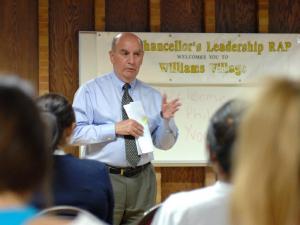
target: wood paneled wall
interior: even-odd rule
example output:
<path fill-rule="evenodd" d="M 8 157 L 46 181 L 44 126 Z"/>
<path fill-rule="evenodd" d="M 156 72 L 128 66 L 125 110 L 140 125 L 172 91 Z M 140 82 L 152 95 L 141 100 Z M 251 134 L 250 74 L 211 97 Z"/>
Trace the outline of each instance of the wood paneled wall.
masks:
<path fill-rule="evenodd" d="M 114 0 L 105 1 L 105 31 L 124 31 L 141 32 L 150 31 L 149 26 L 149 0 L 134 0 L 126 1 Z"/>
<path fill-rule="evenodd" d="M 269 2 L 269 32 L 272 33 L 299 33 L 300 31 L 300 16 L 299 12 L 300 8 L 300 1 L 294 0 L 273 0 Z"/>
<path fill-rule="evenodd" d="M 247 32 L 300 33 L 300 18 L 300 3 L 296 0 L 229 0 L 109 0 L 25 0 L 21 1 L 15 0 L 1 0 L 0 13 L 0 73 L 15 73 L 31 81 L 41 94 L 49 91 L 64 94 L 71 102 L 78 87 L 78 30 L 118 31 L 163 32 L 220 32 L 229 33 L 233 32 L 240 33 Z M 164 167 L 157 168 L 158 186 L 159 191 L 158 200 L 163 200 L 172 192 L 200 187 L 215 181 L 215 175 L 209 167 Z"/>
<path fill-rule="evenodd" d="M 188 0 L 184 1 L 180 0 L 161 0 L 160 6 L 161 20 L 161 31 L 164 32 L 205 32 L 204 21 L 204 0 Z"/>
<path fill-rule="evenodd" d="M 49 3 L 49 77 L 50 91 L 60 93 L 66 96 L 71 101 L 72 101 L 74 94 L 78 87 L 79 83 L 78 78 L 79 74 L 78 65 L 78 32 L 81 30 L 94 30 L 95 19 L 94 14 L 94 0 L 66 0 L 62 1 L 56 0 L 50 0 Z"/>
<path fill-rule="evenodd" d="M 257 5 L 259 1 L 255 0 L 232 0 L 228 1 L 224 0 L 216 0 L 216 32 L 225 33 L 254 33 L 258 32 L 258 14 L 257 16 L 258 9 Z"/>
<path fill-rule="evenodd" d="M 0 7 L 0 74 L 15 74 L 31 81 L 37 90 L 39 80 L 38 67 L 38 5 L 36 0 L 25 0 L 21 1 L 15 0 L 1 0 Z"/>

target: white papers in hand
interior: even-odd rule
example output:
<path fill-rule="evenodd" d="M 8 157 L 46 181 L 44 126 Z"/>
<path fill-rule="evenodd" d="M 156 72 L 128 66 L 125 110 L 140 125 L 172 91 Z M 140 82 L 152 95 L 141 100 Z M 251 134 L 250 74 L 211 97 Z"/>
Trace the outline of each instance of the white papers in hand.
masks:
<path fill-rule="evenodd" d="M 131 102 L 128 104 L 123 106 L 129 118 L 135 120 L 139 123 L 144 127 L 144 132 L 143 136 L 138 137 L 136 140 L 138 152 L 139 155 L 151 152 L 153 152 L 153 144 L 148 124 L 148 119 L 145 113 L 142 105 L 140 101 L 134 101 L 136 102 Z"/>

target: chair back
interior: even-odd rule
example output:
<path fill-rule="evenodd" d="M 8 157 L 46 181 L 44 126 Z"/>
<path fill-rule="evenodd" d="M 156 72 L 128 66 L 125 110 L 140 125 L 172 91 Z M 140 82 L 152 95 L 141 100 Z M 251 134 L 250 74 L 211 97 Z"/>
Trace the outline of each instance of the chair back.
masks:
<path fill-rule="evenodd" d="M 47 208 L 39 212 L 37 216 L 48 216 L 61 217 L 65 219 L 68 219 L 74 221 L 70 224 L 74 224 L 78 225 L 80 224 L 97 225 L 107 225 L 105 222 L 100 220 L 95 216 L 89 212 L 83 209 L 77 207 L 64 205 L 59 205 L 61 206 L 55 206 Z"/>
<path fill-rule="evenodd" d="M 79 213 L 82 213 L 87 214 L 85 213 L 91 214 L 85 210 L 82 209 L 77 207 L 64 205 L 59 205 L 61 206 L 54 206 L 44 209 L 41 211 L 40 211 L 38 215 L 40 216 L 44 215 L 51 216 L 59 216 L 71 218 L 75 218 Z"/>
<path fill-rule="evenodd" d="M 161 206 L 163 204 L 159 203 L 161 204 L 158 204 L 154 206 L 145 212 L 144 213 L 143 217 L 141 219 L 138 224 L 139 225 L 150 225 L 153 219 L 155 214 Z"/>

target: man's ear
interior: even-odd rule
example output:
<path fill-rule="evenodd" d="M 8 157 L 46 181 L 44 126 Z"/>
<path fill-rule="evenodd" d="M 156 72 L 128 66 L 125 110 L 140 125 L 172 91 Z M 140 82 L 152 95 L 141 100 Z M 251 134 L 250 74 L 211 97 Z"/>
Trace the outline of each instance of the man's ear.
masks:
<path fill-rule="evenodd" d="M 114 54 L 113 50 L 110 50 L 109 53 L 111 63 L 114 64 Z"/>
<path fill-rule="evenodd" d="M 142 51 L 141 55 L 142 53 L 142 57 L 141 64 L 143 63 L 144 53 L 144 51 Z"/>

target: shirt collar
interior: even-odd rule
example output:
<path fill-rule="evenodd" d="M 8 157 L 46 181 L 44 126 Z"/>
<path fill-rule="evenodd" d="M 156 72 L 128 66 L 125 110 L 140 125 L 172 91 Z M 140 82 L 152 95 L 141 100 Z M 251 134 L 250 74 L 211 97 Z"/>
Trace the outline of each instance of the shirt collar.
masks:
<path fill-rule="evenodd" d="M 61 149 L 57 149 L 52 153 L 55 155 L 66 155 L 66 153 Z"/>
<path fill-rule="evenodd" d="M 116 85 L 118 89 L 122 91 L 123 89 L 123 85 L 124 87 L 125 82 L 119 79 L 119 78 L 115 73 L 114 71 L 113 73 L 112 80 L 114 84 L 115 85 Z M 134 79 L 131 83 L 130 81 L 130 86 L 132 90 L 134 89 L 136 85 L 137 79 Z"/>

